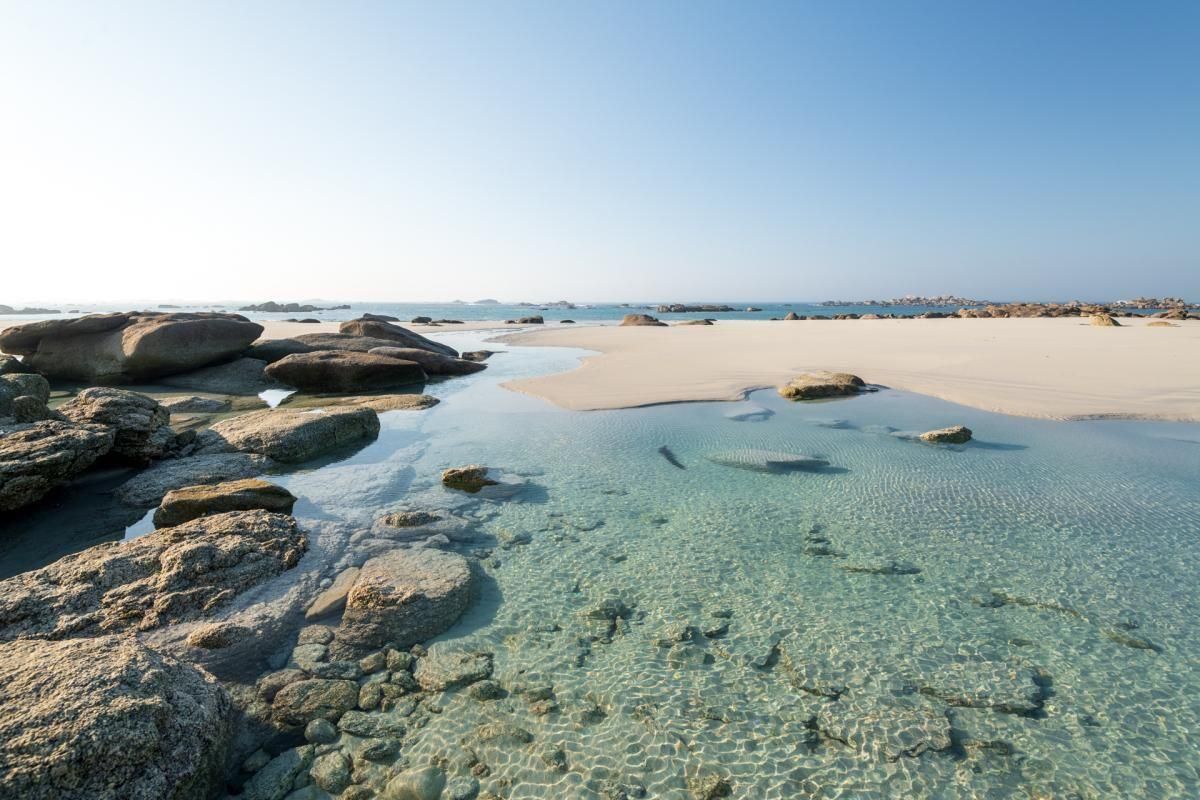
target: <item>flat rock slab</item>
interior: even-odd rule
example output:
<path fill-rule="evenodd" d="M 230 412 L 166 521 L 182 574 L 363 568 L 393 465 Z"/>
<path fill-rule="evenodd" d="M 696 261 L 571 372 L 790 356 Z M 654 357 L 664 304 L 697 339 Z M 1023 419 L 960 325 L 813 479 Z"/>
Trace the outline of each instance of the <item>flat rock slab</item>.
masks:
<path fill-rule="evenodd" d="M 823 371 L 801 373 L 778 390 L 780 395 L 791 400 L 805 400 L 856 394 L 866 389 L 866 383 L 854 374 Z"/>
<path fill-rule="evenodd" d="M 274 461 L 264 456 L 244 453 L 223 453 L 219 454 L 199 455 L 162 461 L 148 468 L 117 488 L 114 494 L 126 505 L 148 509 L 158 505 L 168 492 L 185 487 L 250 477 L 261 474 L 275 465 Z"/>
<path fill-rule="evenodd" d="M 471 374 L 486 369 L 487 365 L 475 361 L 453 357 L 417 348 L 388 346 L 371 349 L 370 354 L 411 361 L 420 365 L 428 374 L 456 376 Z"/>
<path fill-rule="evenodd" d="M 206 517 L 154 532 L 128 542 L 107 542 L 61 559 L 41 569 L 26 572 L 0 582 L 0 640 L 19 638 L 57 639 L 125 631 L 149 630 L 165 624 L 199 618 L 250 588 L 296 565 L 307 548 L 307 540 L 291 517 L 262 511 L 240 511 Z"/>
<path fill-rule="evenodd" d="M 249 478 L 236 481 L 187 487 L 169 492 L 164 498 L 153 519 L 156 528 L 175 526 L 200 517 L 232 511 L 243 511 L 259 509 L 287 515 L 291 514 L 296 497 L 284 488 L 256 478 Z"/>
<path fill-rule="evenodd" d="M 221 786 L 233 706 L 225 692 L 209 674 L 140 645 L 132 637 L 104 636 L 56 642 L 25 640 L 0 644 L 0 764 L 4 765 L 0 796 L 28 800 L 166 798 L 173 800 L 208 797 Z"/>
<path fill-rule="evenodd" d="M 719 465 L 760 472 L 779 472 L 819 468 L 829 465 L 826 460 L 802 454 L 773 451 L 750 448 L 726 451 L 705 455 L 708 460 Z"/>
<path fill-rule="evenodd" d="M 405 648 L 443 632 L 457 621 L 469 604 L 473 576 L 468 562 L 460 555 L 431 548 L 394 549 L 366 562 L 347 598 L 346 607 L 332 650 L 336 658 L 348 657 L 380 649 L 385 646 Z"/>
<path fill-rule="evenodd" d="M 318 392 L 358 392 L 386 389 L 425 382 L 427 376 L 421 365 L 413 361 L 381 355 L 374 351 L 366 353 L 337 350 L 290 354 L 266 367 L 266 374 L 277 381 L 303 391 Z"/>
<path fill-rule="evenodd" d="M 1001 661 L 971 661 L 949 664 L 917 682 L 922 694 L 935 697 L 952 706 L 987 708 L 1004 713 L 1030 715 L 1041 709 L 1046 694 L 1037 673 L 1032 668 Z"/>
<path fill-rule="evenodd" d="M 97 459 L 111 451 L 116 433 L 110 428 L 94 425 L 79 425 L 57 421 L 42 421 L 0 427 L 0 511 L 11 511 L 38 501 L 58 485 L 90 467 Z"/>
<path fill-rule="evenodd" d="M 363 440 L 376 438 L 380 425 L 377 413 L 369 408 L 350 407 L 320 410 L 276 409 L 253 412 L 221 421 L 199 436 L 203 452 L 242 452 L 259 454 L 283 463 L 300 463 Z"/>
<path fill-rule="evenodd" d="M 943 708 L 937 708 L 933 703 L 916 698 L 910 701 L 867 694 L 850 693 L 833 702 L 824 703 L 818 712 L 817 727 L 822 735 L 851 747 L 863 754 L 882 760 L 894 761 L 903 756 L 914 757 L 926 752 L 948 750 L 952 746 L 950 722 Z"/>
<path fill-rule="evenodd" d="M 421 687 L 428 691 L 442 691 L 451 688 L 469 685 L 491 677 L 493 670 L 493 659 L 491 653 L 480 653 L 434 648 L 425 656 L 417 660 L 414 676 Z"/>

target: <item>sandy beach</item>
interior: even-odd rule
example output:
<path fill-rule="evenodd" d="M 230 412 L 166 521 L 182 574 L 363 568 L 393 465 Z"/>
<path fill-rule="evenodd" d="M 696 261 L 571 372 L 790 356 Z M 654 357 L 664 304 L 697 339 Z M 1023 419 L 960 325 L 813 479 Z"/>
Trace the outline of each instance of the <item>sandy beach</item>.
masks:
<path fill-rule="evenodd" d="M 1031 318 L 767 322 L 723 321 L 711 326 L 631 327 L 584 326 L 519 333 L 502 337 L 509 344 L 576 347 L 598 352 L 573 371 L 509 382 L 505 387 L 538 396 L 562 407 L 577 410 L 612 409 L 674 402 L 739 399 L 749 390 L 780 385 L 798 372 L 815 369 L 849 371 L 872 383 L 919 393 L 986 410 L 1029 417 L 1061 419 L 1108 417 L 1200 421 L 1200 321 L 1173 322 L 1174 327 L 1149 327 L 1146 319 L 1122 319 L 1118 328 L 1093 328 L 1086 318 Z"/>

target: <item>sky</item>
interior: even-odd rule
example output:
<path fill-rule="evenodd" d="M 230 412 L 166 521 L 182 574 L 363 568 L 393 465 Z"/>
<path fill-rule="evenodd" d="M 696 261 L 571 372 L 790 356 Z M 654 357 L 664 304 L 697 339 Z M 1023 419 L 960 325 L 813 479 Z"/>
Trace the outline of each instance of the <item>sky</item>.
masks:
<path fill-rule="evenodd" d="M 0 303 L 224 299 L 426 301 L 459 298 L 700 301 L 856 299 L 946 293 L 993 299 L 1118 299 L 1140 295 L 1200 297 L 1200 2 L 848 0 L 833 2 L 581 2 L 353 2 L 0 0 Z"/>

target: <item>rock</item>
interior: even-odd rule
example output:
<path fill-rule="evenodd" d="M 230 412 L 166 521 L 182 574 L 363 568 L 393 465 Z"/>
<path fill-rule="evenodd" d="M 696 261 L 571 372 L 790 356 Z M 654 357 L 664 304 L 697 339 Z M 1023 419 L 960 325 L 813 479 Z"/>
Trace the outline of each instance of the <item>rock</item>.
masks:
<path fill-rule="evenodd" d="M 346 608 L 332 650 L 341 657 L 358 656 L 388 646 L 405 648 L 443 632 L 456 622 L 468 606 L 472 584 L 472 572 L 465 558 L 460 555 L 431 548 L 392 550 L 368 560 L 363 566 L 347 598 Z"/>
<path fill-rule="evenodd" d="M 290 794 L 295 784 L 312 765 L 314 754 L 314 748 L 308 745 L 284 751 L 272 759 L 244 785 L 242 793 L 238 796 L 239 800 L 282 800 Z"/>
<path fill-rule="evenodd" d="M 294 728 L 304 728 L 311 721 L 318 718 L 324 719 L 332 723 L 338 721 L 344 713 L 354 708 L 357 704 L 358 684 L 353 680 L 315 678 L 292 682 L 282 687 L 274 696 L 272 703 L 272 715 L 275 721 L 285 727 Z"/>
<path fill-rule="evenodd" d="M 1030 715 L 1040 710 L 1046 698 L 1042 678 L 1031 668 L 1001 661 L 971 661 L 946 664 L 930 676 L 916 682 L 922 694 L 935 697 L 952 706 L 987 708 L 1009 714 Z"/>
<path fill-rule="evenodd" d="M 268 313 L 309 313 L 322 311 L 350 309 L 349 305 L 343 305 L 325 308 L 308 304 L 288 303 L 279 303 L 275 301 L 268 301 L 264 303 L 248 305 L 237 309 L 241 311 Z"/>
<path fill-rule="evenodd" d="M 385 525 L 398 528 L 405 528 L 418 527 L 442 520 L 441 516 L 435 513 L 417 510 L 405 510 L 386 515 L 382 520 Z"/>
<path fill-rule="evenodd" d="M 468 693 L 471 698 L 480 701 L 489 701 L 503 698 L 505 694 L 504 690 L 498 682 L 491 680 L 481 680 L 470 685 Z"/>
<path fill-rule="evenodd" d="M 36 372 L 31 367 L 15 356 L 0 353 L 0 375 L 15 374 L 24 374 Z"/>
<path fill-rule="evenodd" d="M 49 399 L 50 393 L 50 386 L 44 377 L 35 374 L 19 373 L 0 374 L 0 418 L 19 416 L 13 412 L 13 404 L 20 398 L 29 397 L 39 409 L 44 409 Z M 17 419 L 16 422 L 26 422 L 41 421 L 37 419 Z M 47 412 L 42 410 L 38 412 L 44 416 Z"/>
<path fill-rule="evenodd" d="M 919 698 L 909 699 L 878 697 L 871 694 L 850 691 L 834 702 L 820 704 L 816 724 L 821 734 L 840 742 L 866 756 L 883 757 L 890 761 L 905 757 L 913 758 L 929 752 L 945 752 L 953 746 L 951 726 L 945 710 Z"/>
<path fill-rule="evenodd" d="M 130 541 L 106 542 L 63 558 L 43 568 L 20 574 L 0 582 L 0 639 L 26 638 L 55 639 L 122 631 L 149 630 L 164 624 L 197 618 L 226 603 L 241 592 L 295 566 L 307 548 L 307 540 L 292 518 L 260 510 L 221 514 L 162 529 Z"/>
<path fill-rule="evenodd" d="M 479 362 L 486 361 L 490 356 L 494 355 L 494 352 L 489 350 L 477 350 L 475 351 L 466 351 L 461 354 L 461 358 L 465 360 Z"/>
<path fill-rule="evenodd" d="M 732 789 L 727 779 L 717 774 L 709 772 L 702 773 L 688 777 L 686 781 L 690 799 L 695 800 L 714 800 L 718 798 L 731 797 Z"/>
<path fill-rule="evenodd" d="M 115 490 L 116 496 L 125 504 L 140 508 L 152 508 L 158 505 L 166 494 L 172 490 L 195 485 L 218 483 L 222 481 L 249 477 L 260 474 L 274 466 L 274 461 L 261 455 L 237 453 L 199 455 L 162 461 L 141 472 Z"/>
<path fill-rule="evenodd" d="M 340 793 L 349 786 L 351 781 L 350 770 L 351 765 L 348 757 L 343 752 L 333 751 L 317 757 L 314 761 L 310 770 L 310 775 L 314 783 L 322 789 L 333 794 Z"/>
<path fill-rule="evenodd" d="M 1168 328 L 1179 327 L 1169 322 L 1162 320 L 1157 320 L 1146 323 L 1146 327 L 1163 328 Z"/>
<path fill-rule="evenodd" d="M 296 498 L 286 489 L 256 478 L 248 478 L 236 481 L 207 485 L 193 486 L 171 491 L 164 498 L 153 519 L 155 527 L 160 528 L 178 525 L 196 518 L 219 513 L 259 509 L 287 515 L 291 514 Z"/>
<path fill-rule="evenodd" d="M 706 454 L 705 458 L 713 463 L 746 470 L 765 472 L 780 472 L 796 470 L 817 469 L 829 465 L 826 460 L 798 453 L 789 453 L 748 448 L 745 449 Z"/>
<path fill-rule="evenodd" d="M 787 399 L 802 400 L 856 394 L 864 390 L 866 385 L 862 379 L 852 374 L 823 371 L 816 371 L 801 374 L 779 389 L 779 394 Z"/>
<path fill-rule="evenodd" d="M 270 378 L 264 371 L 268 363 L 260 359 L 244 357 L 225 363 L 160 379 L 156 383 L 171 388 L 239 396 L 256 396 L 267 390 L 282 388 L 282 384 Z"/>
<path fill-rule="evenodd" d="M 244 627 L 228 623 L 212 623 L 197 627 L 188 635 L 186 641 L 189 646 L 204 649 L 222 649 L 227 648 L 253 634 L 250 630 Z"/>
<path fill-rule="evenodd" d="M 433 375 L 444 375 L 457 376 L 471 374 L 486 369 L 486 365 L 472 360 L 451 357 L 416 348 L 390 347 L 381 347 L 370 350 L 370 354 L 383 356 L 396 359 L 411 361 L 420 365 L 426 373 Z"/>
<path fill-rule="evenodd" d="M 376 354 L 331 350 L 289 355 L 267 366 L 266 374 L 275 380 L 303 391 L 330 393 L 368 391 L 426 382 L 426 372 L 415 362 Z"/>
<path fill-rule="evenodd" d="M 422 336 L 400 326 L 386 322 L 359 319 L 342 323 L 339 327 L 339 332 L 355 336 L 389 340 L 395 346 L 408 347 L 426 350 L 455 358 L 459 355 L 453 348 Z"/>
<path fill-rule="evenodd" d="M 666 327 L 666 324 L 655 318 L 646 314 L 626 314 L 623 318 L 619 326 L 655 326 Z"/>
<path fill-rule="evenodd" d="M 765 421 L 774 415 L 774 411 L 768 408 L 752 403 L 741 404 L 736 408 L 725 413 L 725 418 L 735 421 Z"/>
<path fill-rule="evenodd" d="M 335 408 L 317 412 L 281 408 L 249 413 L 218 422 L 199 437 L 202 453 L 239 451 L 263 455 L 283 463 L 301 463 L 363 440 L 376 438 L 380 425 L 377 412 L 366 408 Z"/>
<path fill-rule="evenodd" d="M 1095 314 L 1090 317 L 1090 323 L 1092 326 L 1103 327 L 1119 327 L 1120 323 L 1110 315 L 1106 314 Z"/>
<path fill-rule="evenodd" d="M 158 402 L 171 414 L 201 413 L 223 413 L 232 410 L 232 402 L 226 398 L 222 399 L 193 396 L 165 397 Z"/>
<path fill-rule="evenodd" d="M 319 718 L 311 721 L 306 725 L 304 733 L 306 741 L 315 744 L 330 744 L 336 741 L 340 735 L 336 727 L 329 721 L 323 718 Z"/>
<path fill-rule="evenodd" d="M 107 384 L 143 381 L 184 372 L 232 358 L 250 346 L 262 332 L 263 328 L 238 314 L 129 312 L 43 321 L 9 328 L 0 333 L 0 351 L 24 356 L 26 364 L 47 377 Z"/>
<path fill-rule="evenodd" d="M 852 574 L 861 574 L 885 576 L 896 576 L 920 574 L 921 568 L 905 562 L 899 562 L 892 560 L 879 560 L 857 561 L 838 565 L 838 568 Z"/>
<path fill-rule="evenodd" d="M 429 766 L 403 772 L 389 781 L 382 795 L 383 800 L 440 800 L 446 781 L 445 773 L 437 767 Z"/>
<path fill-rule="evenodd" d="M 710 326 L 714 324 L 714 321 L 709 319 L 694 319 L 677 323 L 678 326 Z"/>
<path fill-rule="evenodd" d="M 304 680 L 308 677 L 304 671 L 299 669 L 290 668 L 267 673 L 259 678 L 255 686 L 258 698 L 267 703 L 271 703 L 278 692 L 289 684 Z"/>
<path fill-rule="evenodd" d="M 497 721 L 479 725 L 475 731 L 475 738 L 482 742 L 491 744 L 498 747 L 515 748 L 531 743 L 534 738 L 531 732 L 513 723 L 504 721 Z"/>
<path fill-rule="evenodd" d="M 487 478 L 488 468 L 482 465 L 470 465 L 465 467 L 450 468 L 443 471 L 441 479 L 444 486 L 472 493 L 476 493 L 485 486 L 496 485 L 497 481 Z"/>
<path fill-rule="evenodd" d="M 424 657 L 417 660 L 414 676 L 421 688 L 427 691 L 444 691 L 448 689 L 467 685 L 490 678 L 493 670 L 493 659 L 491 653 L 479 653 L 441 648 L 436 648 Z"/>
<path fill-rule="evenodd" d="M 920 439 L 927 442 L 936 443 L 945 443 L 960 444 L 968 442 L 972 439 L 972 431 L 964 426 L 959 425 L 930 431 L 921 434 Z"/>
<path fill-rule="evenodd" d="M 416 316 L 409 321 L 413 324 L 428 324 L 433 322 L 432 318 L 428 316 Z M 361 318 L 368 319 L 367 315 L 365 315 Z"/>
<path fill-rule="evenodd" d="M 360 319 L 368 321 L 391 322 L 398 322 L 401 320 L 398 317 L 387 315 L 368 313 L 363 313 L 360 317 Z"/>
<path fill-rule="evenodd" d="M 81 473 L 112 448 L 115 435 L 111 429 L 92 425 L 77 425 L 56 421 L 44 421 L 0 427 L 0 511 L 11 511 L 38 501 L 58 485 Z"/>
<path fill-rule="evenodd" d="M 350 406 L 373 409 L 378 413 L 396 410 L 422 410 L 433 407 L 439 403 L 438 399 L 425 394 L 383 394 L 379 395 L 347 396 L 332 397 L 326 396 L 317 397 L 298 395 L 292 395 L 282 403 L 288 409 L 315 408 L 328 408 Z"/>
<path fill-rule="evenodd" d="M 367 738 L 403 737 L 407 728 L 403 718 L 388 714 L 372 713 L 367 713 L 350 709 L 342 717 L 338 724 L 339 729 L 356 736 Z"/>
<path fill-rule="evenodd" d="M 160 798 L 179 800 L 208 797 L 221 787 L 233 706 L 225 692 L 209 674 L 143 646 L 130 637 L 108 636 L 57 642 L 27 640 L 0 644 L 0 762 L 4 766 L 0 796 L 28 800 Z"/>
<path fill-rule="evenodd" d="M 306 612 L 305 616 L 306 620 L 316 620 L 340 611 L 345 607 L 346 599 L 348 594 L 358 577 L 360 571 L 359 567 L 349 567 L 338 574 L 330 587 L 326 589 L 311 603 Z"/>
<path fill-rule="evenodd" d="M 169 427 L 170 412 L 150 397 L 122 389 L 95 387 L 85 389 L 58 409 L 63 416 L 77 424 L 96 424 L 112 429 L 115 435 L 112 455 L 134 464 L 141 464 L 162 458 L 176 447 L 177 434 Z"/>

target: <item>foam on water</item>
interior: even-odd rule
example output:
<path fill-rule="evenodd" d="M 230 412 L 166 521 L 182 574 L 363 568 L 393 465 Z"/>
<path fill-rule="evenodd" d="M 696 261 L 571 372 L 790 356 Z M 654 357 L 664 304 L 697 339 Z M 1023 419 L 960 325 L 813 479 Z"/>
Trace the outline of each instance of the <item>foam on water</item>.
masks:
<path fill-rule="evenodd" d="M 994 415 L 895 391 L 824 403 L 791 404 L 765 391 L 754 396 L 756 423 L 736 419 L 750 404 L 687 404 L 613 412 L 568 413 L 497 387 L 511 377 L 571 367 L 577 351 L 514 347 L 482 373 L 431 387 L 444 401 L 426 413 L 385 413 L 380 440 L 344 461 L 280 479 L 301 498 L 296 514 L 366 523 L 394 508 L 444 509 L 466 520 L 489 548 L 481 594 L 464 619 L 433 646 L 494 652 L 496 676 L 509 696 L 488 702 L 450 691 L 437 702 L 443 711 L 406 735 L 401 767 L 486 763 L 480 785 L 506 799 L 621 796 L 694 797 L 703 783 L 725 781 L 734 797 L 1195 797 L 1200 789 L 1200 647 L 1196 582 L 1200 559 L 1200 450 L 1192 442 L 1200 426 L 1123 422 L 1051 423 Z M 485 462 L 520 487 L 504 499 L 451 492 L 437 482 L 441 468 Z M 757 472 L 713 463 L 706 454 L 755 450 L 812 454 L 831 466 L 813 471 Z M 890 435 L 965 423 L 979 439 L 965 446 L 935 446 Z M 552 701 L 538 705 L 520 690 L 552 687 Z M 680 470 L 658 452 L 664 445 L 685 468 Z M 463 334 L 455 346 L 480 344 Z"/>

